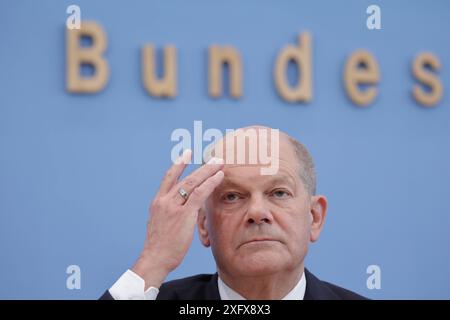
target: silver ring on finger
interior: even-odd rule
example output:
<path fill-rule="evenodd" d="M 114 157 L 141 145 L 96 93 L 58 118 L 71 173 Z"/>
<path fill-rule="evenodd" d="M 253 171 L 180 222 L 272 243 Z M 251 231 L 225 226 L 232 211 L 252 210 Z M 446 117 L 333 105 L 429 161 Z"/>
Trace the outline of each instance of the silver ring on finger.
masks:
<path fill-rule="evenodd" d="M 186 202 L 189 196 L 188 192 L 184 189 L 183 188 L 179 188 L 178 191 L 178 193 Z"/>

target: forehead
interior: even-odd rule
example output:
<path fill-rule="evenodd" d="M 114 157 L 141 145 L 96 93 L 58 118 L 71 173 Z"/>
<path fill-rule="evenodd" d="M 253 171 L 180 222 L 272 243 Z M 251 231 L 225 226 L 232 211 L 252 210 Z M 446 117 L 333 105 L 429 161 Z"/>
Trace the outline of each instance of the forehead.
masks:
<path fill-rule="evenodd" d="M 211 155 L 223 159 L 225 164 L 223 170 L 226 175 L 221 187 L 230 186 L 251 188 L 253 186 L 262 187 L 279 183 L 288 183 L 294 187 L 299 185 L 300 164 L 294 147 L 287 135 L 271 128 L 251 128 L 244 130 L 240 129 L 231 134 L 228 134 L 211 148 Z M 269 174 L 267 169 L 271 169 Z"/>
<path fill-rule="evenodd" d="M 262 175 L 260 171 L 260 166 L 254 165 L 225 165 L 223 169 L 225 176 L 223 181 L 220 187 L 245 187 L 252 188 L 250 187 L 268 186 L 278 184 L 287 184 L 294 187 L 298 185 L 300 179 L 297 171 L 295 167 L 280 164 L 278 172 L 273 175 Z"/>
<path fill-rule="evenodd" d="M 211 157 L 217 157 L 223 159 L 226 165 L 230 165 L 230 167 L 234 165 L 251 167 L 256 165 L 261 167 L 273 165 L 275 163 L 282 163 L 284 167 L 292 166 L 297 168 L 299 164 L 293 145 L 290 141 L 289 136 L 275 129 L 269 128 L 251 128 L 239 129 L 236 131 L 228 134 L 212 146 L 206 155 L 206 160 Z"/>

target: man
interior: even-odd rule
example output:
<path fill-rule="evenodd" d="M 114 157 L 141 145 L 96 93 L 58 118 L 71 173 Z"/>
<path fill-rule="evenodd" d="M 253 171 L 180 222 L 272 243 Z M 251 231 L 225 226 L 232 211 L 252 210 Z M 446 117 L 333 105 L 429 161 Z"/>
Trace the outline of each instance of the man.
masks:
<path fill-rule="evenodd" d="M 316 179 L 312 159 L 304 146 L 291 137 L 274 129 L 258 126 L 253 126 L 237 130 L 219 141 L 212 147 L 210 155 L 214 156 L 204 165 L 179 182 L 180 177 L 191 157 L 191 152 L 187 151 L 167 172 L 151 205 L 146 240 L 141 254 L 134 265 L 100 299 L 273 299 L 364 299 L 355 293 L 318 279 L 303 266 L 309 243 L 317 241 L 325 221 L 327 209 L 327 199 L 322 195 L 316 195 Z M 202 245 L 211 248 L 217 267 L 217 273 L 213 275 L 200 275 L 163 283 L 167 275 L 181 263 L 192 241 L 196 223 Z M 277 169 L 269 174 L 262 174 L 269 164 L 260 160 L 266 148 L 270 151 L 272 169 L 275 162 Z M 256 134 L 257 139 L 251 139 L 250 132 Z M 239 139 L 245 143 L 234 143 Z M 267 131 L 273 139 L 268 139 Z"/>

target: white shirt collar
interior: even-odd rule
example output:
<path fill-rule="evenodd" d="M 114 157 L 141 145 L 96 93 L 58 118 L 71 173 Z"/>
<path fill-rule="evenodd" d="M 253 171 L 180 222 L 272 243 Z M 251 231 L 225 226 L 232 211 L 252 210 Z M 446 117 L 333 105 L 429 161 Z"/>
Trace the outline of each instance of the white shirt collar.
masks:
<path fill-rule="evenodd" d="M 306 289 L 306 281 L 305 274 L 303 271 L 301 278 L 294 288 L 281 300 L 303 300 Z M 246 300 L 245 298 L 225 284 L 219 276 L 218 279 L 218 287 L 221 300 Z"/>

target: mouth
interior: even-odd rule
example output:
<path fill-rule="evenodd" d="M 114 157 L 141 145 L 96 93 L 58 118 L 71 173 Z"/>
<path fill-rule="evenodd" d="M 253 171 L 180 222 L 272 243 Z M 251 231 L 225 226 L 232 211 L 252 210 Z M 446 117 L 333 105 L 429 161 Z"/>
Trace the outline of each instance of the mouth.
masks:
<path fill-rule="evenodd" d="M 260 244 L 268 244 L 277 242 L 281 242 L 279 241 L 274 239 L 266 238 L 257 238 L 249 241 L 247 241 L 241 244 L 240 247 L 243 246 L 247 245 Z"/>

